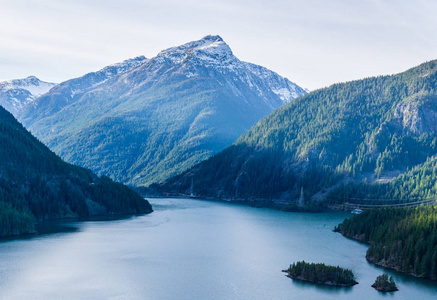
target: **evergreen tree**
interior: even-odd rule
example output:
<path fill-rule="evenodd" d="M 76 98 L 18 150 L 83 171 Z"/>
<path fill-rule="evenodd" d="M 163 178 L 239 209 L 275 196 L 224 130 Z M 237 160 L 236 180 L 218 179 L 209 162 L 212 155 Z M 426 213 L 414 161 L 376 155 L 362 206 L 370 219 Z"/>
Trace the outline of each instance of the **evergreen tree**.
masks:
<path fill-rule="evenodd" d="M 417 276 L 437 280 L 437 210 L 435 206 L 422 206 L 415 208 L 395 208 L 373 209 L 365 210 L 362 214 L 354 216 L 345 220 L 334 228 L 346 236 L 364 241 L 369 242 L 370 246 L 366 254 L 366 258 L 370 261 L 383 266 L 396 269 L 406 273 L 412 273 Z"/>
<path fill-rule="evenodd" d="M 29 133 L 12 116 L 0 106 L 0 237 L 31 233 L 35 232 L 35 225 L 37 221 L 49 220 L 66 217 L 85 217 L 98 214 L 147 213 L 152 211 L 150 204 L 138 194 L 126 186 L 116 183 L 105 177 L 100 178 L 87 169 L 81 168 L 68 164 L 63 161 Z"/>

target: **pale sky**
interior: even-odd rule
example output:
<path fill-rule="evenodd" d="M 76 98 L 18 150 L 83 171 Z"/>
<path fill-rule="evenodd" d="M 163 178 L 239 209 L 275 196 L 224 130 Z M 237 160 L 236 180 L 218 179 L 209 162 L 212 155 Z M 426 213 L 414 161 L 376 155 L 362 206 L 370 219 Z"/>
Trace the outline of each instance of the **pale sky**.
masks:
<path fill-rule="evenodd" d="M 0 0 L 0 81 L 34 75 L 45 81 L 60 82 L 98 70 L 107 65 L 140 55 L 151 58 L 163 49 L 199 39 L 208 34 L 219 35 L 225 40 L 239 59 L 267 67 L 303 87 L 311 90 L 336 83 L 372 76 L 398 73 L 429 60 L 437 59 L 437 1 L 415 0 L 240 0 L 122 0 Z"/>

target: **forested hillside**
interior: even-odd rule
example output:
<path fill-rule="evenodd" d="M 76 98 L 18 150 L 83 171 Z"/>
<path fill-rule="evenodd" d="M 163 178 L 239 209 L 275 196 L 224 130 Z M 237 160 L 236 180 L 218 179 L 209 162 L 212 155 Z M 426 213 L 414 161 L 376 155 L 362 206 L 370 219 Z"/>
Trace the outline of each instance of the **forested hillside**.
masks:
<path fill-rule="evenodd" d="M 218 36 L 207 36 L 200 40 L 164 50 L 149 60 L 141 59 L 123 70 L 108 77 L 105 69 L 62 83 L 21 111 L 18 118 L 31 132 L 66 161 L 91 169 L 99 175 L 103 174 L 122 182 L 137 186 L 160 182 L 185 170 L 232 144 L 237 138 L 268 113 L 306 92 L 294 83 L 263 67 L 241 61 L 234 56 L 229 46 Z"/>
<path fill-rule="evenodd" d="M 21 126 L 10 113 L 0 107 L 0 236 L 16 235 L 33 232 L 35 223 L 39 221 L 68 217 L 85 217 L 94 215 L 115 214 L 150 213 L 152 209 L 149 203 L 128 187 L 113 181 L 105 177 L 100 178 L 88 170 L 65 163 Z"/>
<path fill-rule="evenodd" d="M 361 214 L 345 220 L 336 230 L 349 237 L 363 241 L 370 242 L 370 247 L 367 252 L 366 258 L 373 263 L 417 276 L 437 280 L 437 210 L 435 206 L 422 207 L 415 208 L 391 208 L 366 210 Z"/>
<path fill-rule="evenodd" d="M 248 199 L 256 197 L 277 199 L 286 203 L 296 201 L 303 196 L 306 204 L 327 199 L 331 202 L 341 203 L 370 198 L 407 199 L 414 197 L 435 197 L 434 156 L 437 152 L 437 61 L 431 61 L 397 75 L 376 77 L 338 84 L 315 91 L 280 108 L 256 124 L 233 145 L 210 159 L 193 167 L 188 171 L 155 188 L 161 192 L 188 193 L 192 177 L 196 193 L 201 196 Z"/>

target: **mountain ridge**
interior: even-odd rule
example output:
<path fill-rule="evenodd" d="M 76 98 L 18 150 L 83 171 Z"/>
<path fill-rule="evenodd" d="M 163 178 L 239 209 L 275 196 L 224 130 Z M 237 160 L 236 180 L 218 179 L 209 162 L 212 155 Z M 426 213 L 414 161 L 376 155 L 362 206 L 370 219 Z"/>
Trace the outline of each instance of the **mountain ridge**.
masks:
<path fill-rule="evenodd" d="M 99 174 L 105 174 L 117 180 L 134 185 L 145 185 L 168 178 L 215 153 L 234 142 L 238 136 L 269 112 L 300 95 L 306 94 L 304 90 L 276 73 L 259 66 L 243 62 L 234 56 L 228 45 L 219 36 L 208 36 L 200 40 L 164 50 L 154 57 L 126 72 L 113 77 L 80 95 L 76 95 L 73 102 L 65 101 L 66 96 L 54 90 L 40 98 L 19 115 L 19 120 L 52 149 L 66 160 L 92 169 Z M 69 94 L 70 90 L 68 81 L 60 84 Z M 222 54 L 229 58 L 226 62 L 221 59 Z"/>
<path fill-rule="evenodd" d="M 55 83 L 45 82 L 41 80 L 34 76 L 29 76 L 22 79 L 14 79 L 6 81 L 0 82 L 0 104 L 13 114 L 15 115 L 26 105 L 30 103 L 40 96 L 47 92 L 57 84 Z"/>
<path fill-rule="evenodd" d="M 35 224 L 39 222 L 63 218 L 79 217 L 84 218 L 91 216 L 101 215 L 149 213 L 153 211 L 148 201 L 126 186 L 115 182 L 105 177 L 99 177 L 89 170 L 69 164 L 63 161 L 34 137 L 8 112 L 0 106 L 0 142 L 2 146 L 0 150 L 0 192 L 0 236 L 6 236 L 23 234 L 35 232 Z"/>
<path fill-rule="evenodd" d="M 73 104 L 76 100 L 89 91 L 99 86 L 109 80 L 115 77 L 131 70 L 146 62 L 148 59 L 142 55 L 134 58 L 125 60 L 121 62 L 110 65 L 103 68 L 98 71 L 88 73 L 81 77 L 71 79 L 56 85 L 51 93 L 38 98 L 34 103 L 25 107 L 17 113 L 19 120 L 25 125 L 34 121 L 37 116 L 33 115 L 36 106 L 39 106 L 39 112 L 44 111 L 45 115 L 49 115 L 58 112 L 67 106 Z"/>
<path fill-rule="evenodd" d="M 316 202 L 330 197 L 342 203 L 349 200 L 356 190 L 355 185 L 362 181 L 360 195 L 364 200 L 370 192 L 374 196 L 390 198 L 405 199 L 409 196 L 426 195 L 431 190 L 422 190 L 413 183 L 406 184 L 416 178 L 428 187 L 432 182 L 425 182 L 416 176 L 429 171 L 429 166 L 409 174 L 409 169 L 419 165 L 426 166 L 426 161 L 437 153 L 435 124 L 437 107 L 437 61 L 433 60 L 396 75 L 374 77 L 338 84 L 312 92 L 278 109 L 261 120 L 231 146 L 208 160 L 195 166 L 183 174 L 167 181 L 157 190 L 187 194 L 192 177 L 199 196 L 250 199 L 257 198 L 273 198 L 285 205 L 297 204 L 303 192 L 306 203 Z M 395 172 L 408 174 L 405 178 L 381 185 L 367 184 L 366 173 L 374 174 L 377 179 Z"/>

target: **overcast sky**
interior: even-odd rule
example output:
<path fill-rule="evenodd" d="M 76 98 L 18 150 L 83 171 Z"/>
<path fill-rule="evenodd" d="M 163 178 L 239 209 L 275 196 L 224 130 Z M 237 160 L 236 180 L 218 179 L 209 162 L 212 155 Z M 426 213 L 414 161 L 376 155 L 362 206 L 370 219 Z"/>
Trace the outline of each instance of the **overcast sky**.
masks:
<path fill-rule="evenodd" d="M 0 0 L 0 80 L 14 79 L 34 75 L 45 81 L 59 82 L 97 70 L 107 65 L 140 55 L 151 58 L 163 49 L 199 39 L 208 34 L 220 35 L 230 46 L 236 56 L 242 60 L 265 66 L 305 88 L 315 89 L 335 83 L 377 75 L 398 73 L 428 60 L 437 59 L 437 1 L 415 0 L 266 0 L 156 0 Z"/>

